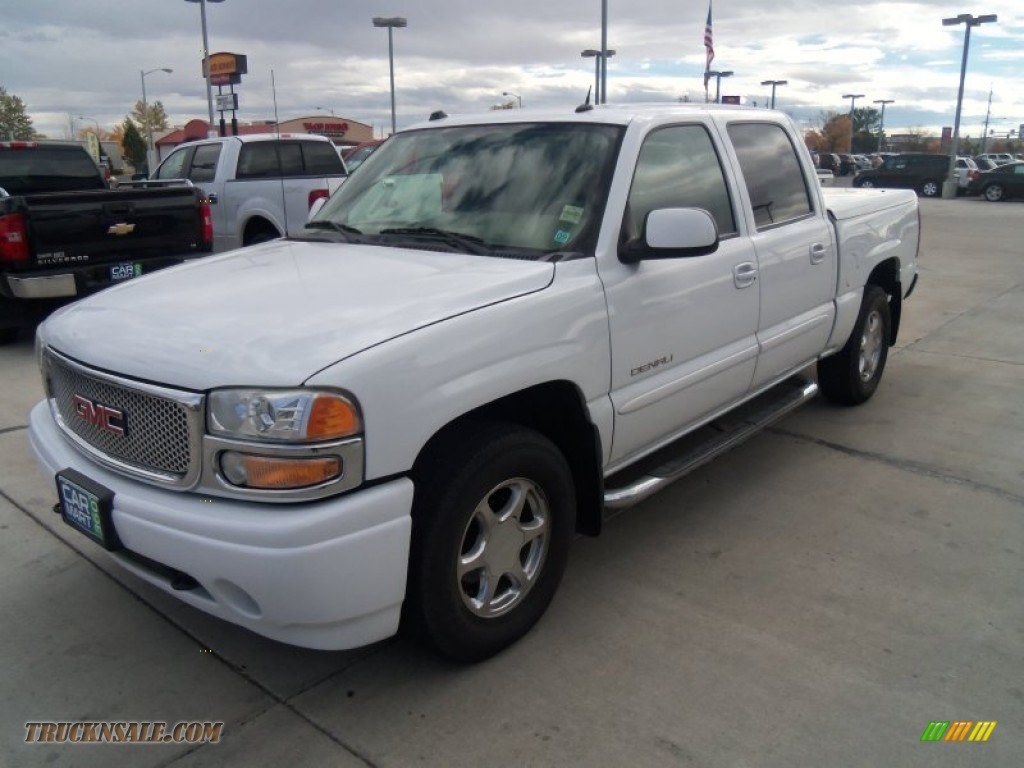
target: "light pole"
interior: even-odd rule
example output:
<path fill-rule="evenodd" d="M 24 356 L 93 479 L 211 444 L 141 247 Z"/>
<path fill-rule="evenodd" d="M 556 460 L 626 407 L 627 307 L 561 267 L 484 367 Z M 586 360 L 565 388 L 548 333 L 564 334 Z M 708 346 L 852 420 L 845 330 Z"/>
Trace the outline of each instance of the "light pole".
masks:
<path fill-rule="evenodd" d="M 601 71 L 602 55 L 600 50 L 592 49 L 586 49 L 580 53 L 582 57 L 586 58 L 595 57 L 595 78 L 594 101 L 595 105 L 601 103 L 600 99 L 601 87 Z M 609 58 L 616 54 L 616 49 L 607 49 L 604 57 Z"/>
<path fill-rule="evenodd" d="M 943 182 L 942 198 L 955 198 L 958 188 L 958 180 L 955 174 L 955 164 L 959 146 L 959 129 L 966 70 L 971 32 L 972 27 L 979 26 L 984 23 L 997 22 L 997 15 L 993 14 L 982 15 L 976 17 L 970 14 L 961 14 L 956 17 L 942 19 L 943 26 L 953 26 L 965 23 L 965 32 L 959 86 L 952 139 L 951 143 L 947 179 Z"/>
<path fill-rule="evenodd" d="M 882 152 L 885 134 L 884 131 L 884 118 L 886 105 L 890 103 L 894 103 L 894 99 L 881 99 L 872 101 L 875 104 L 881 104 L 880 127 L 877 152 Z"/>
<path fill-rule="evenodd" d="M 602 0 L 601 35 L 601 44 L 600 49 L 603 55 L 599 57 L 601 77 L 600 78 L 600 90 L 598 103 L 603 104 L 607 102 L 607 64 L 608 52 L 607 29 L 607 19 L 608 13 L 607 0 Z"/>
<path fill-rule="evenodd" d="M 853 149 L 854 123 L 854 112 L 856 99 L 864 97 L 864 94 L 844 94 L 843 98 L 849 98 L 851 106 L 849 114 L 851 134 L 848 152 L 852 153 Z"/>
<path fill-rule="evenodd" d="M 771 91 L 770 108 L 775 109 L 775 104 L 776 86 L 789 84 L 787 80 L 767 80 L 765 81 L 761 81 L 761 85 L 771 85 L 772 89 Z"/>
<path fill-rule="evenodd" d="M 169 68 L 156 68 L 151 70 L 145 71 L 140 70 L 140 78 L 142 87 L 143 115 L 147 138 L 146 149 L 146 157 L 147 173 L 153 166 L 153 156 L 154 150 L 150 116 L 148 110 L 148 105 L 145 82 L 145 77 L 149 74 L 156 72 L 172 73 L 174 71 Z"/>
<path fill-rule="evenodd" d="M 101 129 L 99 123 L 96 119 L 89 117 L 80 115 L 76 117 L 80 120 L 86 120 L 90 121 L 94 123 L 96 127 L 96 135 L 98 141 L 100 138 Z"/>
<path fill-rule="evenodd" d="M 335 112 L 333 109 L 322 106 L 315 106 L 314 108 L 315 110 L 326 111 L 333 117 L 336 117 Z"/>
<path fill-rule="evenodd" d="M 374 27 L 384 28 L 388 29 L 389 56 L 390 78 L 391 106 L 391 113 L 392 135 L 396 132 L 395 88 L 394 75 L 393 36 L 393 28 L 403 28 L 407 26 L 407 19 L 403 17 L 373 17 L 372 22 Z"/>
<path fill-rule="evenodd" d="M 201 11 L 201 21 L 203 41 L 203 67 L 208 106 L 208 137 L 213 138 L 217 136 L 217 132 L 214 127 L 214 115 L 212 91 L 210 80 L 209 63 L 209 57 L 210 53 L 208 39 L 206 15 L 206 3 L 217 3 L 224 2 L 224 0 L 186 0 L 186 2 L 199 3 Z"/>
<path fill-rule="evenodd" d="M 518 107 L 522 110 L 522 99 L 520 95 L 507 91 L 502 93 L 503 96 L 508 96 L 516 98 L 518 101 Z"/>
<path fill-rule="evenodd" d="M 722 78 L 731 76 L 735 73 L 732 71 L 709 71 L 706 73 L 710 76 L 715 77 L 716 81 L 716 94 L 715 103 L 720 105 L 721 92 L 720 84 Z"/>

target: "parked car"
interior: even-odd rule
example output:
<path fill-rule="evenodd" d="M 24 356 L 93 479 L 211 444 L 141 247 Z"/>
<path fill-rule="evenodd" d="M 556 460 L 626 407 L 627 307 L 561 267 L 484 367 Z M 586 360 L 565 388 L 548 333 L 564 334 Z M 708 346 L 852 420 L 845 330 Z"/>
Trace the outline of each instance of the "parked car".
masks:
<path fill-rule="evenodd" d="M 344 150 L 342 156 L 350 172 L 354 170 L 366 160 L 386 139 L 378 139 L 358 144 Z"/>
<path fill-rule="evenodd" d="M 834 176 L 840 175 L 841 161 L 838 154 L 830 153 L 819 153 L 819 160 L 818 167 L 823 169 L 830 170 Z"/>
<path fill-rule="evenodd" d="M 877 187 L 914 189 L 923 197 L 935 197 L 941 193 L 942 184 L 948 173 L 949 157 L 944 155 L 921 153 L 903 153 L 886 158 L 878 168 L 859 172 L 853 182 L 854 187 L 865 188 Z"/>
<path fill-rule="evenodd" d="M 1011 198 L 1024 196 L 1024 162 L 1019 161 L 1003 165 L 995 169 L 978 173 L 971 181 L 968 188 L 970 193 L 979 194 L 989 201 L 995 202 Z"/>
<path fill-rule="evenodd" d="M 979 170 L 973 158 L 964 156 L 957 156 L 954 168 L 954 172 L 958 180 L 958 194 L 965 194 L 973 174 L 977 174 Z"/>
<path fill-rule="evenodd" d="M 853 155 L 855 167 L 855 171 L 871 169 L 873 167 L 871 159 L 867 156 L 862 154 Z"/>
<path fill-rule="evenodd" d="M 1014 156 L 1010 153 L 985 153 L 978 156 L 978 157 L 992 160 L 998 165 L 1002 165 L 1014 162 L 1015 160 Z"/>
<path fill-rule="evenodd" d="M 976 165 L 980 171 L 987 171 L 999 167 L 1000 164 L 987 157 L 980 155 L 974 158 Z"/>
<path fill-rule="evenodd" d="M 106 169 L 97 164 L 82 145 L 74 142 L 0 142 L 0 343 L 12 341 L 20 332 L 52 308 L 108 286 L 207 254 L 211 247 L 210 211 L 199 190 L 186 182 L 160 184 L 150 189 L 108 188 Z"/>
<path fill-rule="evenodd" d="M 115 563 L 178 600 L 278 641 L 330 651 L 364 645 L 394 634 L 401 622 L 444 654 L 468 662 L 491 656 L 529 631 L 554 597 L 577 533 L 598 536 L 606 513 L 640 501 L 814 396 L 817 390 L 839 405 L 859 405 L 875 394 L 917 278 L 919 202 L 909 190 L 884 195 L 819 187 L 795 124 L 782 112 L 700 105 L 639 105 L 581 112 L 569 107 L 522 116 L 518 111 L 436 119 L 396 133 L 327 201 L 305 231 L 94 296 L 43 323 L 36 337 L 46 396 L 30 413 L 30 446 L 56 489 L 62 521 L 109 553 Z M 838 469 L 810 481 L 844 491 L 849 479 Z M 74 575 L 55 573 L 40 586 L 40 601 Z M 770 478 L 773 468 L 759 465 L 736 482 Z M 697 172 L 701 183 L 676 183 Z M 816 382 L 803 374 L 816 362 Z"/>
<path fill-rule="evenodd" d="M 206 192 L 213 215 L 214 251 L 222 251 L 274 239 L 303 229 L 310 208 L 317 199 L 328 196 L 348 177 L 345 164 L 331 141 L 325 137 L 301 134 L 277 134 L 267 133 L 209 139 L 186 143 L 172 152 L 155 171 L 152 178 L 157 180 L 187 178 Z"/>
<path fill-rule="evenodd" d="M 840 164 L 840 170 L 839 175 L 844 176 L 853 174 L 857 168 L 856 162 L 851 154 L 839 154 Z"/>

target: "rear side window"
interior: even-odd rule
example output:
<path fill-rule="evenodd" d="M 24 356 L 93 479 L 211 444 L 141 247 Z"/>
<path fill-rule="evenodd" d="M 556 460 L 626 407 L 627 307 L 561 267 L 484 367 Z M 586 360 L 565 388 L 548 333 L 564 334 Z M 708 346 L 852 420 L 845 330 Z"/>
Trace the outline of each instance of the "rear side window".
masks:
<path fill-rule="evenodd" d="M 218 161 L 221 150 L 221 143 L 200 145 L 195 149 L 188 178 L 195 183 L 210 182 L 214 181 Z"/>
<path fill-rule="evenodd" d="M 813 212 L 806 179 L 798 160 L 797 151 L 782 126 L 769 123 L 733 123 L 727 128 L 738 157 L 753 210 L 757 229 L 763 229 L 805 217 Z"/>
<path fill-rule="evenodd" d="M 640 236 L 648 214 L 653 210 L 665 208 L 699 208 L 707 210 L 715 220 L 721 237 L 737 232 L 732 207 L 720 162 L 707 130 L 702 125 L 686 125 L 663 128 L 650 132 L 641 149 L 632 183 L 624 225 L 624 236 L 628 239 Z"/>
<path fill-rule="evenodd" d="M 302 152 L 299 143 L 291 142 L 282 142 L 278 144 L 278 149 L 280 156 L 283 176 L 288 177 L 300 176 L 304 175 L 303 167 Z"/>
<path fill-rule="evenodd" d="M 301 144 L 304 158 L 306 175 L 337 175 L 344 174 L 344 167 L 341 159 L 336 149 L 332 144 L 325 142 L 308 141 Z"/>
<path fill-rule="evenodd" d="M 173 151 L 160 166 L 154 174 L 153 178 L 161 180 L 176 179 L 184 178 L 184 169 L 189 155 L 192 151 L 191 146 Z"/>
<path fill-rule="evenodd" d="M 267 141 L 245 142 L 240 152 L 236 174 L 236 178 L 243 179 L 274 178 L 280 176 L 280 169 L 275 142 Z"/>
<path fill-rule="evenodd" d="M 100 175 L 99 169 L 88 153 L 80 147 L 40 147 L 30 148 L 0 149 L 0 186 L 12 195 L 18 195 L 62 191 L 77 191 L 102 189 L 106 186 Z"/>

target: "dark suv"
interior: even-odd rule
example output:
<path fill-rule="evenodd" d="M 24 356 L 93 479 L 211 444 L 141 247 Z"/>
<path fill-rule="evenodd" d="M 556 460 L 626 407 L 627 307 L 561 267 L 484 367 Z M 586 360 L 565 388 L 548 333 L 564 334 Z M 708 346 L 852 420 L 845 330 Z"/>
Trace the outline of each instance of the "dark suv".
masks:
<path fill-rule="evenodd" d="M 882 165 L 874 169 L 861 171 L 856 176 L 853 183 L 855 187 L 863 187 L 912 188 L 924 197 L 934 197 L 941 194 L 943 182 L 948 176 L 949 156 L 943 155 L 920 153 L 904 153 L 886 157 Z"/>

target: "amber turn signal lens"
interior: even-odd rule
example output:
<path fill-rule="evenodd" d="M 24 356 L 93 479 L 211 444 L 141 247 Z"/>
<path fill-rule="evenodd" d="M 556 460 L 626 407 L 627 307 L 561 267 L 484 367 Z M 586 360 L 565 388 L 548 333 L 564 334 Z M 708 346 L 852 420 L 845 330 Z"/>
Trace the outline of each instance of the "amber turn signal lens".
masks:
<path fill-rule="evenodd" d="M 307 425 L 306 435 L 307 439 L 327 439 L 347 436 L 358 432 L 360 427 L 359 418 L 353 405 L 342 397 L 328 394 L 320 394 L 314 399 Z"/>
<path fill-rule="evenodd" d="M 341 473 L 341 460 L 337 457 L 299 458 L 294 459 L 259 456 L 227 451 L 222 457 L 221 464 L 225 477 L 235 485 L 248 488 L 278 490 L 296 489 L 320 484 L 337 478 Z"/>

